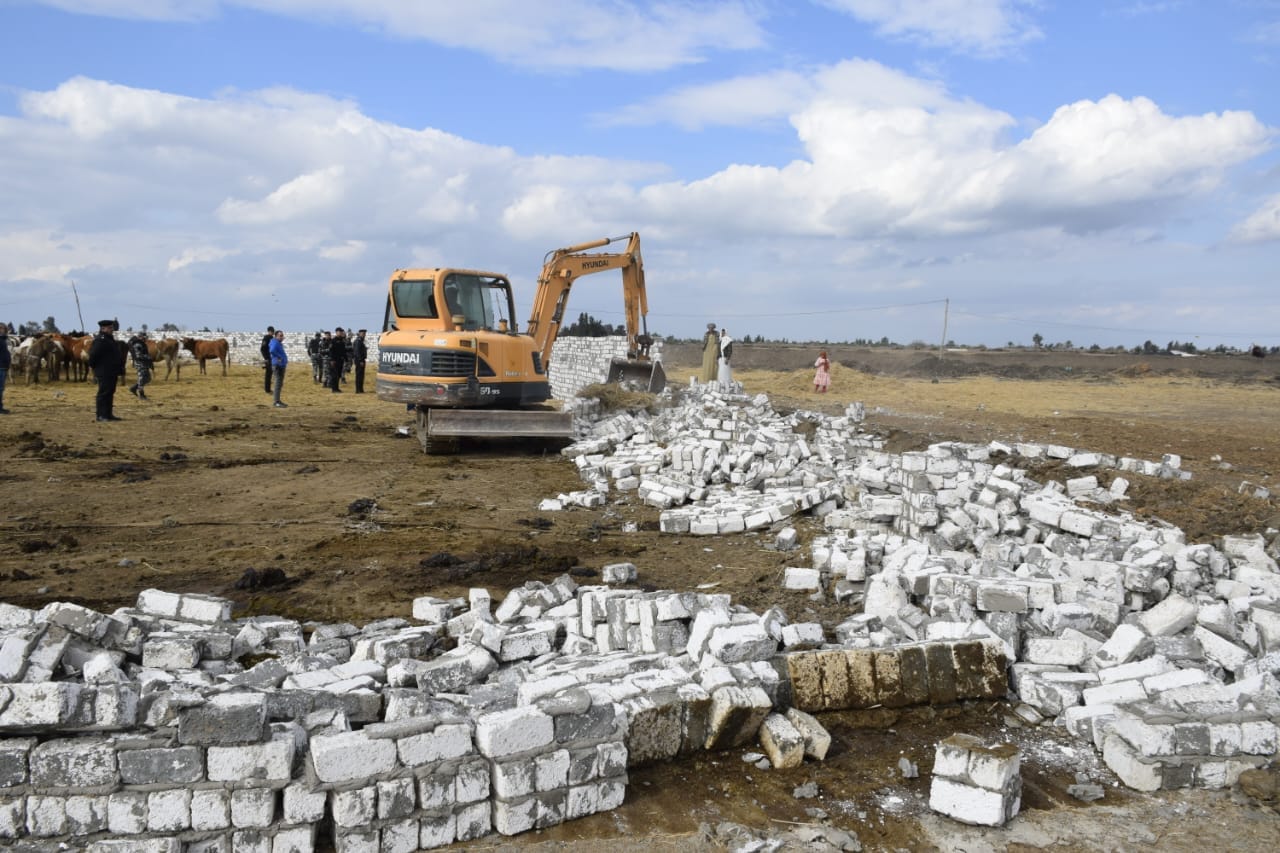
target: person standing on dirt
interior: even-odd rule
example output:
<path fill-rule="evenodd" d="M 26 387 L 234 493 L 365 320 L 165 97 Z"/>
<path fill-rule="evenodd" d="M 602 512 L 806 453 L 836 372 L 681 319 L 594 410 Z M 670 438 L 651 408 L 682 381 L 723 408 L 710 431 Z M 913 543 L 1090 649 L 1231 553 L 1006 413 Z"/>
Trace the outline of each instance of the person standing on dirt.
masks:
<path fill-rule="evenodd" d="M 281 393 L 288 361 L 288 357 L 283 344 L 284 334 L 283 330 L 277 330 L 268 345 L 268 356 L 273 378 L 273 406 L 277 408 L 284 408 L 288 405 L 281 400 Z"/>
<path fill-rule="evenodd" d="M 330 387 L 330 352 L 332 344 L 332 336 L 331 331 L 324 331 L 318 347 L 321 365 L 320 382 L 325 387 Z"/>
<path fill-rule="evenodd" d="M 337 326 L 334 331 L 329 350 L 329 370 L 330 388 L 333 393 L 341 393 L 340 384 L 347 357 L 347 344 L 344 329 Z"/>
<path fill-rule="evenodd" d="M 355 394 L 364 394 L 364 382 L 368 350 L 366 338 L 367 330 L 359 329 L 353 343 L 352 351 L 354 367 L 355 385 Z"/>
<path fill-rule="evenodd" d="M 274 338 L 276 331 L 274 327 L 269 325 L 260 345 L 260 352 L 263 359 L 264 371 L 264 389 L 266 393 L 272 393 L 272 376 L 273 372 L 270 357 L 270 343 Z"/>
<path fill-rule="evenodd" d="M 122 420 L 113 413 L 114 393 L 120 378 L 124 373 L 124 363 L 118 343 L 114 337 L 116 323 L 113 319 L 99 322 L 99 332 L 95 335 L 88 352 L 87 362 L 97 381 L 96 408 L 96 420 L 100 422 Z"/>
<path fill-rule="evenodd" d="M 719 362 L 717 368 L 717 380 L 723 388 L 728 388 L 733 382 L 730 364 L 733 346 L 733 339 L 725 329 L 721 329 L 719 340 Z"/>
<path fill-rule="evenodd" d="M 824 350 L 820 352 L 815 364 L 816 370 L 814 380 L 814 388 L 815 392 L 824 393 L 828 390 L 830 383 L 830 364 L 827 352 Z"/>
<path fill-rule="evenodd" d="M 8 337 L 8 328 L 6 324 L 0 322 L 0 414 L 7 414 L 11 412 L 3 406 L 3 397 L 8 371 L 11 365 L 12 354 L 10 349 Z"/>
<path fill-rule="evenodd" d="M 700 379 L 705 385 L 715 381 L 717 377 L 717 361 L 719 357 L 719 337 L 717 333 L 715 323 L 708 323 L 706 333 L 704 334 L 703 345 L 702 365 Z"/>
<path fill-rule="evenodd" d="M 308 340 L 307 347 L 307 353 L 311 362 L 313 375 L 313 382 L 318 383 L 322 380 L 323 370 L 320 349 L 322 333 L 318 330 L 312 338 Z"/>
<path fill-rule="evenodd" d="M 127 389 L 140 400 L 147 400 L 144 387 L 151 379 L 153 363 L 147 344 L 147 332 L 140 331 L 129 339 L 127 343 L 137 376 L 136 382 Z"/>

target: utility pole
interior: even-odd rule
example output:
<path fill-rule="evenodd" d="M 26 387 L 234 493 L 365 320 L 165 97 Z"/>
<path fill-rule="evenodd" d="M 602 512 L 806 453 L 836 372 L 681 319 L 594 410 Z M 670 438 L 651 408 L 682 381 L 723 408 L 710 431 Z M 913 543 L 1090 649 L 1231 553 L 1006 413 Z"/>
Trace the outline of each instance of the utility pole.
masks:
<path fill-rule="evenodd" d="M 77 309 L 77 314 L 79 319 L 81 332 L 85 332 L 85 328 L 77 291 L 74 281 L 72 279 L 71 285 Z"/>
<path fill-rule="evenodd" d="M 944 320 L 942 330 L 942 337 L 940 342 L 939 357 L 942 358 L 945 351 L 945 344 L 947 337 L 947 331 L 949 312 L 949 297 L 944 300 Z"/>

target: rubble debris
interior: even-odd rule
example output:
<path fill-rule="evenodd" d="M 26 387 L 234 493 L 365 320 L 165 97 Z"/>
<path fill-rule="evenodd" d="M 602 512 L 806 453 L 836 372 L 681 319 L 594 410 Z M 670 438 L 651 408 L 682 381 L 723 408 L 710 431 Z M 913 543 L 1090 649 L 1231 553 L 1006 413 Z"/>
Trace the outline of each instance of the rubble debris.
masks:
<path fill-rule="evenodd" d="M 810 412 L 775 414 L 764 395 L 751 397 L 702 386 L 690 389 L 681 406 L 650 419 L 606 416 L 588 427 L 582 440 L 565 451 L 593 489 L 629 492 L 660 510 L 662 531 L 698 535 L 768 528 L 808 514 L 828 532 L 811 538 L 811 566 L 793 565 L 783 575 L 785 589 L 827 591 L 851 613 L 831 637 L 839 647 L 784 655 L 795 707 L 815 711 L 1002 696 L 1008 686 L 1019 701 L 1014 716 L 1028 725 L 1051 720 L 1094 747 L 1125 784 L 1137 789 L 1231 786 L 1245 770 L 1268 765 L 1280 735 L 1280 570 L 1259 536 L 1226 536 L 1217 544 L 1186 544 L 1184 532 L 1162 522 L 1104 511 L 1128 490 L 1123 476 L 1105 490 L 1093 474 L 1040 484 L 1015 465 L 1049 459 L 1070 467 L 1176 479 L 1190 478 L 1176 454 L 1163 454 L 1158 462 L 1050 444 L 943 442 L 917 452 L 887 454 L 876 437 L 859 431 L 864 407 L 851 406 L 838 418 Z"/>
<path fill-rule="evenodd" d="M 1002 826 L 1018 814 L 1021 803 L 1020 751 L 1011 745 L 1003 744 L 987 746 L 978 738 L 968 735 L 956 734 L 940 742 L 936 748 L 929 803 L 931 809 L 966 824 L 993 826 Z"/>

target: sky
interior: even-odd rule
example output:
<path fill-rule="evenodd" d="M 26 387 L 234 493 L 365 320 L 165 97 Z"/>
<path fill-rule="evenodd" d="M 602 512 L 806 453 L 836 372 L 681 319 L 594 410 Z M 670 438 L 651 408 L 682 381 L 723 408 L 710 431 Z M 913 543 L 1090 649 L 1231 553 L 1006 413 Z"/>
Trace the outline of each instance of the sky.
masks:
<path fill-rule="evenodd" d="M 694 339 L 713 321 L 738 338 L 826 342 L 887 339 L 899 343 L 1133 345 L 1190 341 L 1200 348 L 1280 344 L 1280 0 L 537 0 L 0 0 L 0 320 L 17 323 L 53 316 L 64 331 L 116 316 L 122 324 L 236 330 L 382 327 L 388 279 L 396 268 L 455 266 L 508 274 L 523 327 L 546 252 L 599 238 L 641 234 L 651 334 Z M 611 271 L 577 281 L 566 314 L 623 323 L 620 275 Z"/>

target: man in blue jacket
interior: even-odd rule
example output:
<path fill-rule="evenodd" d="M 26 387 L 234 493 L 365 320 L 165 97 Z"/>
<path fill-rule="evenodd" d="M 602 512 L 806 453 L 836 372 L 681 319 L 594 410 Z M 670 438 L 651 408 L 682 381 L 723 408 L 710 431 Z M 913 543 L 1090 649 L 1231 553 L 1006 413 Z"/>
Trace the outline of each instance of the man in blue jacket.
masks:
<path fill-rule="evenodd" d="M 281 399 L 281 392 L 288 361 L 288 357 L 283 344 L 284 336 L 284 330 L 276 330 L 268 345 L 269 353 L 269 362 L 273 378 L 274 407 L 283 408 L 288 406 Z"/>

